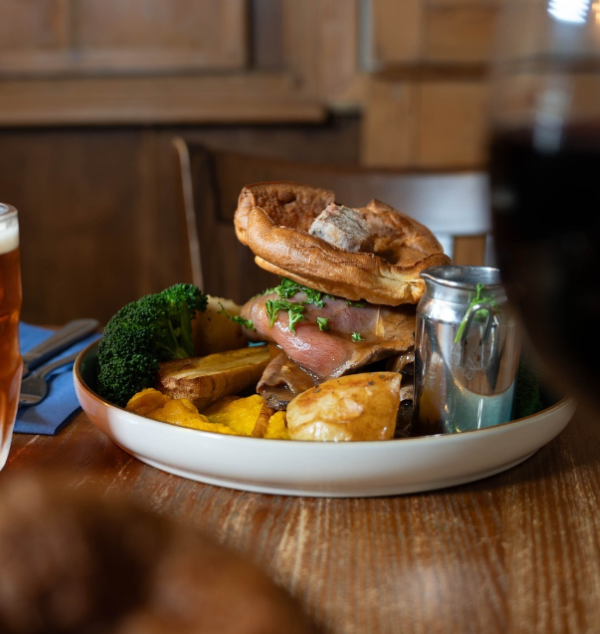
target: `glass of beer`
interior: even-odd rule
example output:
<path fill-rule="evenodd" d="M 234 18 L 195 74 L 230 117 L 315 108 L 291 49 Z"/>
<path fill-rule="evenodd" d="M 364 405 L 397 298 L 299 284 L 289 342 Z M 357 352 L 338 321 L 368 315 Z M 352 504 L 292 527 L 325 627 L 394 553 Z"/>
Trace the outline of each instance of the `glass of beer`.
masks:
<path fill-rule="evenodd" d="M 19 326 L 22 296 L 19 247 L 19 227 L 17 210 L 9 205 L 0 203 L 0 469 L 4 467 L 9 453 L 18 403 L 22 371 L 19 336 Z"/>

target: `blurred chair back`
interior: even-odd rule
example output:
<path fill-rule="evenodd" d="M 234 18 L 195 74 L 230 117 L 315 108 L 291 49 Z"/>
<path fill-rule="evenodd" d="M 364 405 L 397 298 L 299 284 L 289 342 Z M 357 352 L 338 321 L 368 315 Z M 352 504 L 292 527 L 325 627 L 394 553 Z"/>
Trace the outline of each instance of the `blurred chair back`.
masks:
<path fill-rule="evenodd" d="M 208 148 L 201 143 L 177 137 L 173 141 L 181 178 L 182 212 L 187 229 L 189 262 L 191 280 L 210 294 L 229 298 L 240 303 L 275 283 L 277 278 L 258 267 L 249 249 L 239 243 L 234 232 L 233 218 L 242 186 L 257 182 L 287 180 L 334 190 L 338 202 L 351 207 L 362 207 L 375 197 L 410 215 L 433 231 L 455 264 L 490 265 L 489 248 L 490 225 L 487 198 L 487 175 L 482 172 L 407 173 L 398 171 L 303 163 L 252 156 Z"/>

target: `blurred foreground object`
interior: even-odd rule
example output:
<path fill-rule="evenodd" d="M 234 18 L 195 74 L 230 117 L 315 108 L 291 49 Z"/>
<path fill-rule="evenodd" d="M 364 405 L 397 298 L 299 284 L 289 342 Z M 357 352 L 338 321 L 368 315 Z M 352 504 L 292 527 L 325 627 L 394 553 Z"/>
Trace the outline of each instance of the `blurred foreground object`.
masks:
<path fill-rule="evenodd" d="M 30 476 L 4 481 L 0 494 L 0 631 L 4 634 L 65 634 L 69 633 L 160 634 L 171 632 L 182 634 L 218 633 L 223 634 L 306 634 L 319 632 L 295 601 L 252 564 L 205 536 L 120 500 L 103 498 L 91 490 L 68 491 L 60 479 L 38 479 Z"/>
<path fill-rule="evenodd" d="M 498 265 L 510 300 L 518 310 L 537 356 L 540 370 L 559 389 L 572 393 L 585 408 L 597 412 L 600 404 L 597 326 L 600 321 L 600 218 L 597 212 L 600 202 L 597 174 L 600 167 L 600 25 L 596 4 L 588 0 L 566 1 L 549 0 L 537 3 L 507 2 L 501 18 L 497 51 L 493 67 L 490 155 L 492 218 Z"/>

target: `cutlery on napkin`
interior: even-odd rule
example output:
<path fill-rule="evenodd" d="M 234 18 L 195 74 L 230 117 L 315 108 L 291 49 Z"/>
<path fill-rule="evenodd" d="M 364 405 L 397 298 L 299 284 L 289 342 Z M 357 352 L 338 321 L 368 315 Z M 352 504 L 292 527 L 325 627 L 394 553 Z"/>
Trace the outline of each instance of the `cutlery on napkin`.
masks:
<path fill-rule="evenodd" d="M 39 367 L 22 380 L 20 390 L 19 407 L 36 405 L 42 401 L 47 395 L 49 391 L 49 383 L 47 378 L 53 371 L 66 365 L 73 364 L 79 353 L 78 351 L 65 357 L 61 357 L 45 364 Z"/>
<path fill-rule="evenodd" d="M 55 369 L 47 378 L 49 382 L 49 391 L 47 395 L 39 404 L 26 407 L 20 407 L 17 412 L 17 416 L 14 429 L 15 433 L 54 435 L 81 409 L 74 388 L 72 372 L 72 362 L 66 363 L 60 367 Z M 36 347 L 54 334 L 52 330 L 35 326 L 21 322 L 19 331 L 22 355 Z M 65 358 L 82 350 L 101 336 L 98 332 L 93 332 L 64 349 L 56 355 L 57 359 Z"/>
<path fill-rule="evenodd" d="M 70 321 L 58 330 L 54 332 L 27 351 L 22 353 L 23 361 L 23 371 L 22 376 L 27 377 L 30 371 L 58 354 L 85 337 L 97 331 L 100 325 L 98 321 L 94 319 L 83 318 Z"/>

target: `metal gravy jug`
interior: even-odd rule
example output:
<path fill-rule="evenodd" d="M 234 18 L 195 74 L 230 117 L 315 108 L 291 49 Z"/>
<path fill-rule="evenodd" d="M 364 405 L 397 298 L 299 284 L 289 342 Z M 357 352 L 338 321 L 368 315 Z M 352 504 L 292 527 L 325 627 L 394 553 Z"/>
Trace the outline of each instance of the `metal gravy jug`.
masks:
<path fill-rule="evenodd" d="M 497 425 L 512 420 L 514 389 L 521 347 L 520 327 L 508 304 L 505 292 L 500 282 L 499 270 L 491 267 L 461 266 L 451 265 L 428 268 L 420 274 L 426 283 L 426 289 L 417 307 L 415 346 L 415 387 L 412 431 L 414 435 L 427 435 L 468 431 Z"/>

